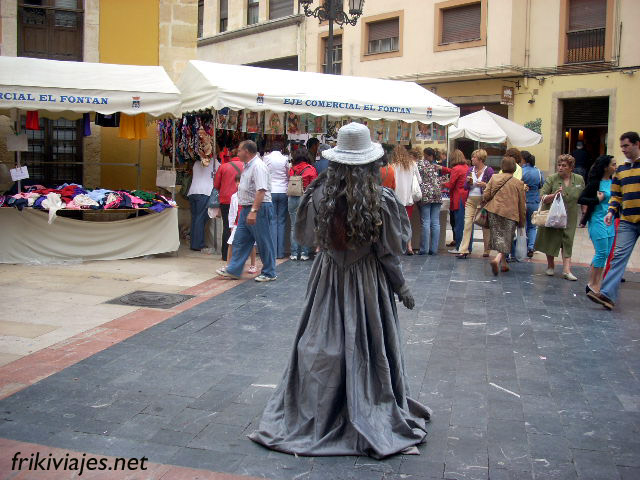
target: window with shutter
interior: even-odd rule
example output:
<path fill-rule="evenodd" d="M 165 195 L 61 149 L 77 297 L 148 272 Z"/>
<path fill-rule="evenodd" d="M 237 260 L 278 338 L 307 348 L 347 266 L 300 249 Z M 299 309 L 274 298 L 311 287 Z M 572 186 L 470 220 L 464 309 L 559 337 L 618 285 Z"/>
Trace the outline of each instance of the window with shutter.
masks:
<path fill-rule="evenodd" d="M 220 0 L 219 9 L 220 13 L 219 30 L 220 33 L 227 31 L 228 25 L 228 0 Z"/>
<path fill-rule="evenodd" d="M 200 38 L 203 36 L 203 28 L 204 6 L 204 0 L 199 0 L 198 3 L 198 26 L 197 37 Z"/>
<path fill-rule="evenodd" d="M 36 1 L 20 0 L 18 7 L 18 56 L 64 60 L 83 61 L 83 0 L 42 0 Z"/>
<path fill-rule="evenodd" d="M 333 47 L 333 73 L 339 75 L 341 74 L 342 54 L 342 35 L 337 35 L 339 36 L 334 36 Z M 322 47 L 323 52 L 322 73 L 328 73 L 327 69 L 328 57 L 328 49 L 327 40 L 325 37 L 322 41 L 323 49 Z"/>
<path fill-rule="evenodd" d="M 599 61 L 604 60 L 605 54 L 606 23 L 607 17 L 607 0 L 570 0 L 568 9 L 567 49 L 566 63 L 579 63 Z"/>
<path fill-rule="evenodd" d="M 367 24 L 368 32 L 368 54 L 374 54 L 398 51 L 399 47 L 399 17 L 387 20 Z"/>
<path fill-rule="evenodd" d="M 275 19 L 280 18 L 294 14 L 294 0 L 269 0 L 269 19 Z"/>
<path fill-rule="evenodd" d="M 259 22 L 259 0 L 247 0 L 248 4 L 247 13 L 247 25 L 255 24 Z"/>
<path fill-rule="evenodd" d="M 445 45 L 453 43 L 474 41 L 481 39 L 481 5 L 479 1 L 478 3 L 469 4 L 442 10 L 442 27 L 440 43 Z"/>

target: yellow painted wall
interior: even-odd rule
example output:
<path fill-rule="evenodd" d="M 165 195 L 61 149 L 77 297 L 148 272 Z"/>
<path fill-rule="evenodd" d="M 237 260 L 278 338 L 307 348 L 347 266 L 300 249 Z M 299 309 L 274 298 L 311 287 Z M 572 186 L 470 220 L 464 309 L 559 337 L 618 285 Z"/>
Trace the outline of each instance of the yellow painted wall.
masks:
<path fill-rule="evenodd" d="M 159 65 L 159 0 L 109 0 L 100 2 L 100 37 L 99 42 L 100 62 L 107 63 L 145 65 Z M 102 128 L 102 145 L 101 162 L 136 163 L 138 156 L 138 141 L 117 138 L 118 129 Z M 142 189 L 155 190 L 156 160 L 156 134 L 153 122 L 148 129 L 148 139 L 142 141 L 141 157 L 142 171 Z M 135 188 L 137 179 L 136 167 L 102 166 L 101 186 L 108 188 Z"/>
<path fill-rule="evenodd" d="M 542 127 L 543 143 L 526 149 L 536 156 L 537 165 L 543 170 L 553 170 L 555 162 L 550 158 L 553 154 L 552 145 L 552 139 L 562 127 L 562 118 L 557 118 L 556 128 L 552 130 L 553 103 L 553 94 L 560 92 L 575 92 L 585 97 L 592 96 L 593 92 L 611 89 L 615 90 L 616 99 L 612 106 L 610 102 L 610 117 L 613 121 L 609 126 L 609 133 L 608 154 L 614 155 L 618 160 L 622 160 L 618 139 L 621 134 L 630 130 L 638 131 L 638 111 L 640 111 L 640 71 L 632 75 L 617 72 L 609 72 L 594 74 L 547 77 L 541 86 L 536 79 L 529 79 L 527 88 L 520 88 L 521 95 L 516 95 L 513 120 L 521 124 L 540 118 L 542 119 Z M 538 88 L 538 93 L 535 97 L 535 103 L 529 105 L 528 100 L 532 97 L 526 93 L 534 90 Z"/>

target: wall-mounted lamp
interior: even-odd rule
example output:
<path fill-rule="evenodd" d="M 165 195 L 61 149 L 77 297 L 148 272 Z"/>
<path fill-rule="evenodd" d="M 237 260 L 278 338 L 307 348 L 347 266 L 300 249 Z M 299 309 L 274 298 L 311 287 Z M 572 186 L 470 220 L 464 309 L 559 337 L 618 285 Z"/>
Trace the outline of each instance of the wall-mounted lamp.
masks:
<path fill-rule="evenodd" d="M 578 132 L 578 136 L 579 140 L 583 140 L 584 136 L 584 131 L 580 129 Z"/>
<path fill-rule="evenodd" d="M 569 138 L 570 133 L 568 129 L 566 132 L 565 130 L 565 137 L 568 138 Z"/>
<path fill-rule="evenodd" d="M 534 104 L 535 102 L 535 100 L 532 96 L 532 98 L 528 100 L 529 105 L 530 104 Z"/>

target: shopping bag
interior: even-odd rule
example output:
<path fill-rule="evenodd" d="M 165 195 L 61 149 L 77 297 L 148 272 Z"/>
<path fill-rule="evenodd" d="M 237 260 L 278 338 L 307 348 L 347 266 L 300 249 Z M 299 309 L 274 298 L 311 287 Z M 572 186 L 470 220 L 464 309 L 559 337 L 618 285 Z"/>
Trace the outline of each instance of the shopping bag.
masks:
<path fill-rule="evenodd" d="M 567 224 L 567 214 L 562 196 L 559 192 L 555 197 L 553 202 L 550 208 L 548 217 L 545 226 L 549 228 L 555 228 L 562 229 L 566 228 Z"/>
<path fill-rule="evenodd" d="M 414 203 L 420 202 L 422 199 L 422 191 L 420 185 L 420 181 L 416 175 L 415 173 L 412 177 L 412 199 Z"/>
<path fill-rule="evenodd" d="M 209 197 L 208 204 L 208 208 L 218 208 L 220 207 L 219 196 L 219 190 L 214 187 Z"/>
<path fill-rule="evenodd" d="M 479 208 L 476 212 L 474 219 L 474 224 L 475 224 L 483 228 L 487 228 L 489 227 L 488 218 L 488 211 L 484 208 Z"/>
<path fill-rule="evenodd" d="M 516 240 L 515 253 L 516 260 L 521 261 L 526 257 L 527 253 L 527 239 L 526 234 L 524 228 L 518 228 Z"/>
<path fill-rule="evenodd" d="M 156 179 L 156 186 L 164 188 L 170 188 L 175 187 L 176 183 L 176 174 L 175 170 L 166 170 L 158 169 Z"/>

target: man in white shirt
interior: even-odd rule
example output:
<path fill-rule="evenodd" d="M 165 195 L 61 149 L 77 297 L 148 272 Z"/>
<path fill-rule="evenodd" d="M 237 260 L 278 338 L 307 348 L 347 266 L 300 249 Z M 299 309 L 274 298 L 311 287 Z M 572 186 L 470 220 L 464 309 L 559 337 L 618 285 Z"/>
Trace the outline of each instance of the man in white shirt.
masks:
<path fill-rule="evenodd" d="M 272 146 L 272 151 L 264 157 L 264 162 L 269 169 L 271 177 L 271 195 L 274 212 L 274 220 L 272 228 L 272 233 L 277 259 L 281 259 L 285 257 L 285 237 L 286 221 L 288 213 L 288 202 L 287 191 L 289 171 L 288 158 L 282 152 L 283 148 L 283 144 L 279 142 L 275 142 Z"/>
<path fill-rule="evenodd" d="M 217 270 L 217 274 L 226 278 L 239 279 L 255 242 L 257 243 L 263 266 L 261 274 L 254 279 L 259 282 L 264 282 L 276 280 L 275 259 L 274 245 L 271 233 L 273 218 L 273 208 L 271 196 L 271 181 L 268 167 L 259 157 L 257 153 L 257 145 L 252 140 L 246 140 L 241 143 L 238 150 L 238 156 L 245 165 L 238 188 L 238 202 L 242 209 L 239 215 L 238 224 L 233 242 L 233 250 L 232 257 L 228 266 Z"/>

